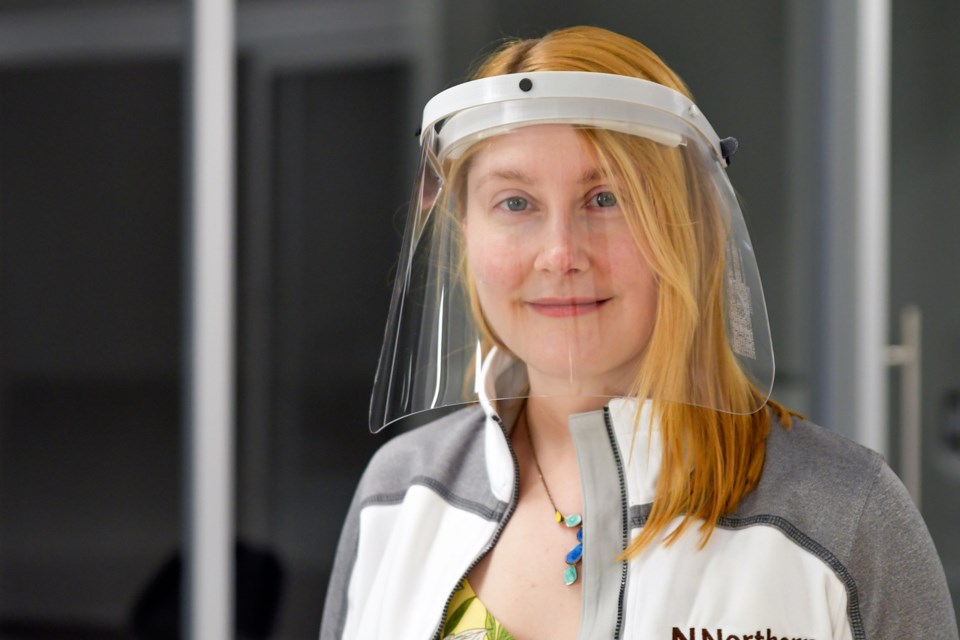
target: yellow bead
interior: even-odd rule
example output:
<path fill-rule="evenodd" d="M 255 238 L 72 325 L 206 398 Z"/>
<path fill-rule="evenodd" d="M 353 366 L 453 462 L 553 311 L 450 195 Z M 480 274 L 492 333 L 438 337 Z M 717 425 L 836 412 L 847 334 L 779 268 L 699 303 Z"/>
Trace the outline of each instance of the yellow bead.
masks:
<path fill-rule="evenodd" d="M 558 523 L 562 522 L 564 519 L 562 515 L 558 510 L 555 514 L 555 521 Z"/>

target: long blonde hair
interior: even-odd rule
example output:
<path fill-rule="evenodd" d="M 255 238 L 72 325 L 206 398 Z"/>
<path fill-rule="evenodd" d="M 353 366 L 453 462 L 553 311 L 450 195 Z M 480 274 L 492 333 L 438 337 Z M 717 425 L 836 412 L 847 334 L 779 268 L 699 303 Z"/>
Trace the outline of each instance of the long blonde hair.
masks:
<path fill-rule="evenodd" d="M 630 230 L 658 279 L 656 322 L 631 389 L 631 396 L 653 399 L 663 441 L 662 464 L 651 511 L 643 531 L 630 542 L 622 557 L 631 559 L 664 533 L 675 518 L 683 519 L 663 540 L 669 545 L 699 519 L 702 545 L 707 543 L 720 517 L 732 511 L 759 482 L 773 413 L 789 429 L 794 413 L 770 399 L 759 411 L 748 413 L 765 399 L 740 368 L 726 337 L 723 302 L 724 249 L 727 230 L 722 219 L 688 182 L 694 179 L 681 151 L 620 133 L 602 130 L 584 130 L 584 136 L 608 172 L 618 177 Z M 473 78 L 537 71 L 579 71 L 608 73 L 647 79 L 691 96 L 683 81 L 652 51 L 630 38 L 596 27 L 575 27 L 552 32 L 542 38 L 508 41 L 478 65 Z M 506 349 L 486 321 L 468 273 L 467 288 L 474 313 L 487 342 Z M 731 408 L 726 412 L 665 400 L 694 396 Z M 692 379 L 691 371 L 710 371 L 709 379 Z M 467 158 L 450 170 L 459 174 Z M 638 160 L 644 164 L 643 177 L 636 170 Z"/>

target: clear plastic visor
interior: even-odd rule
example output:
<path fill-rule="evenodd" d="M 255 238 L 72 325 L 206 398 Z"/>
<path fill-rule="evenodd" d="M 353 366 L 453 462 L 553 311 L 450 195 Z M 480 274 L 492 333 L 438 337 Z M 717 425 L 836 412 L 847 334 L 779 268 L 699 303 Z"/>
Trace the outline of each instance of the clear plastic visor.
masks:
<path fill-rule="evenodd" d="M 518 113 L 508 102 L 462 112 L 424 134 L 422 159 L 408 220 L 370 411 L 370 428 L 375 432 L 408 415 L 464 403 L 533 397 L 582 399 L 575 406 L 597 409 L 613 397 L 638 396 L 741 414 L 754 412 L 764 404 L 772 387 L 774 366 L 766 310 L 754 254 L 737 200 L 715 147 L 687 123 L 655 109 L 611 117 L 609 113 L 587 113 L 577 118 L 552 114 L 550 104 Z M 494 351 L 498 364 L 482 367 Z"/>

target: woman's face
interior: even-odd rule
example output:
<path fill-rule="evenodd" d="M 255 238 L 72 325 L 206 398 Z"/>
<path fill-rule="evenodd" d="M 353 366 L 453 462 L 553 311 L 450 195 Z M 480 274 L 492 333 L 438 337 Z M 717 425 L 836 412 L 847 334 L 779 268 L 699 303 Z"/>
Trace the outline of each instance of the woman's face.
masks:
<path fill-rule="evenodd" d="M 463 221 L 469 267 L 485 317 L 500 340 L 528 366 L 532 393 L 598 395 L 618 395 L 626 392 L 634 378 L 654 323 L 657 294 L 656 279 L 630 232 L 618 199 L 617 189 L 581 136 L 570 125 L 535 125 L 493 138 L 475 153 L 467 172 L 466 214 Z"/>

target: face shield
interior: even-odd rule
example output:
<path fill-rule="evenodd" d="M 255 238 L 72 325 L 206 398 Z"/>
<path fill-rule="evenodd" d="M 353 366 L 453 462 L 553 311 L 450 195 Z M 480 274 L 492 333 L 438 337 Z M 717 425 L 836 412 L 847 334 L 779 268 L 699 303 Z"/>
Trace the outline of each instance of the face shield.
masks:
<path fill-rule="evenodd" d="M 404 417 L 432 409 L 476 402 L 481 395 L 491 401 L 555 396 L 603 399 L 631 395 L 734 413 L 751 413 L 763 406 L 773 385 L 774 362 L 766 310 L 755 257 L 738 202 L 725 172 L 730 143 L 720 141 L 707 120 L 686 97 L 662 85 L 624 76 L 576 72 L 534 72 L 480 79 L 445 90 L 426 105 L 420 138 L 422 157 L 409 213 L 370 411 L 370 428 L 375 432 Z"/>

